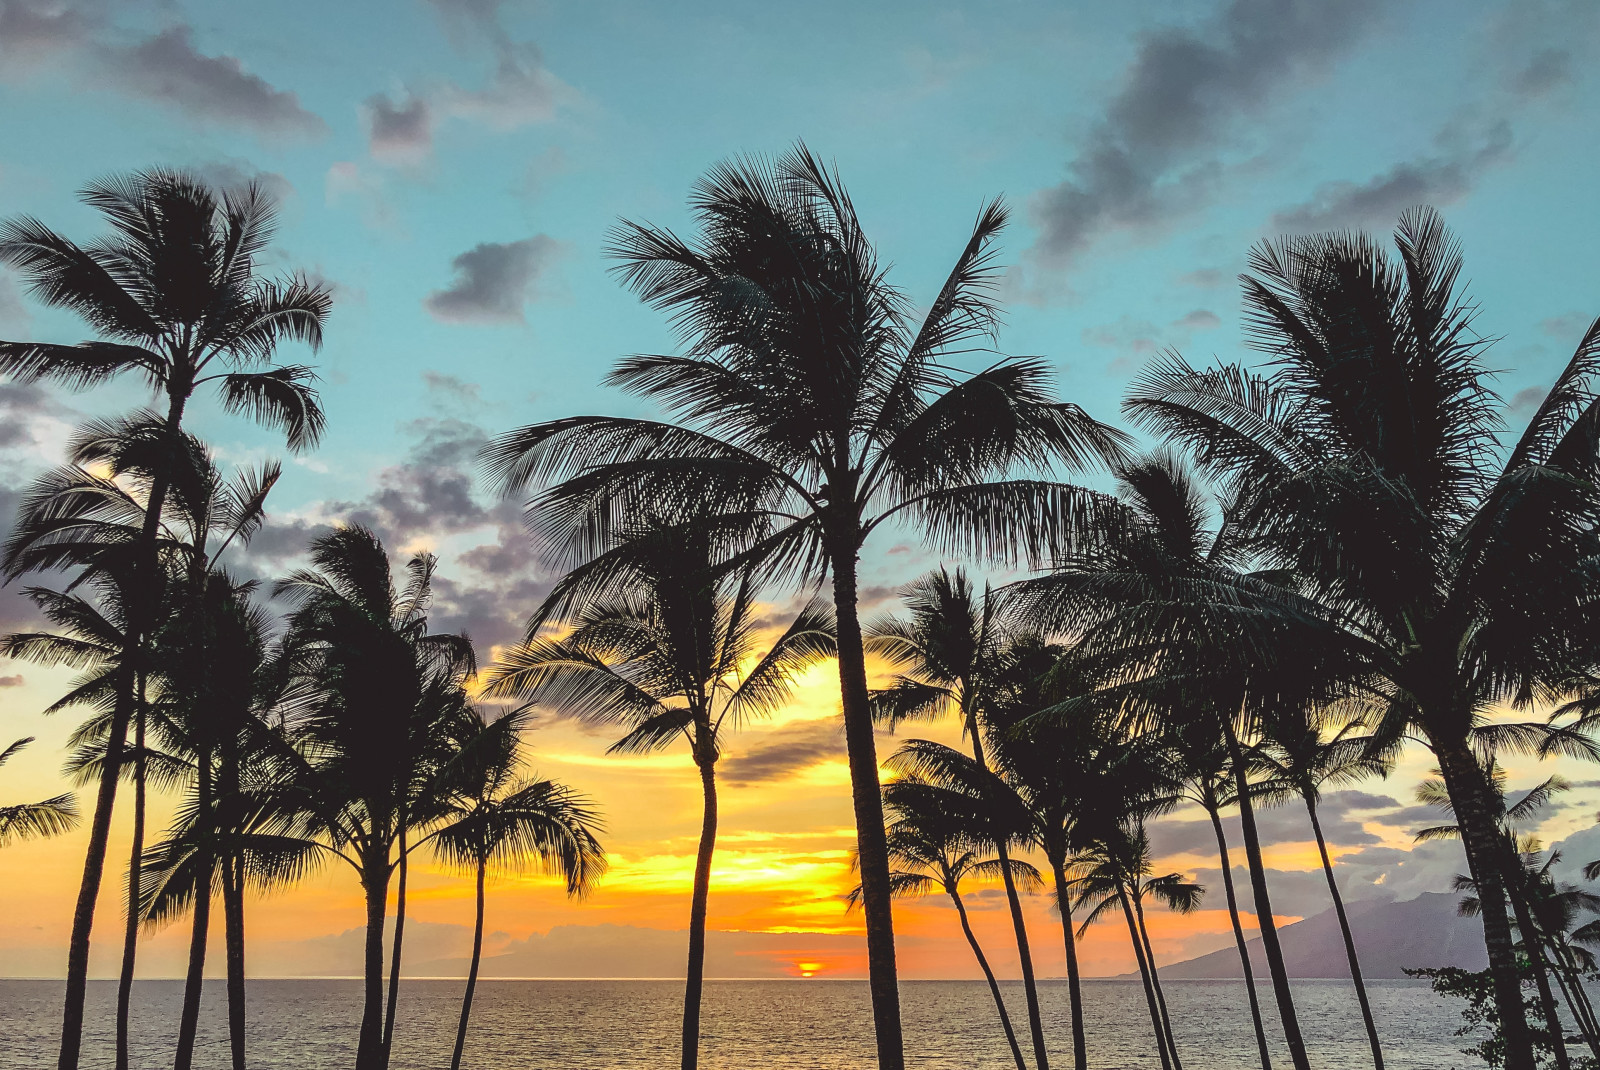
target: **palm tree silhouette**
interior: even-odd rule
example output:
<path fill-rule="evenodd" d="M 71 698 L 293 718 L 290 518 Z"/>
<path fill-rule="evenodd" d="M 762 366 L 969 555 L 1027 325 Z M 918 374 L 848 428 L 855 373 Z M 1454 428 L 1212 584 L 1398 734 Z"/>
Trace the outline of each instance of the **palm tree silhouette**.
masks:
<path fill-rule="evenodd" d="M 659 228 L 624 222 L 611 245 L 624 281 L 675 321 L 689 355 L 632 357 L 619 363 L 610 380 L 684 418 L 684 424 L 618 417 L 577 417 L 525 427 L 501 436 L 485 450 L 486 467 L 508 494 L 554 476 L 569 478 L 531 503 L 530 517 L 549 545 L 581 558 L 605 548 L 612 523 L 647 503 L 662 515 L 686 514 L 708 499 L 771 521 L 775 530 L 749 553 L 772 573 L 831 574 L 839 640 L 841 696 L 857 834 L 879 1070 L 902 1070 L 904 1064 L 886 846 L 857 595 L 858 558 L 866 537 L 889 520 L 916 525 L 936 549 L 1044 559 L 1079 526 L 1094 494 L 1051 482 L 1007 475 L 1059 463 L 1077 469 L 1116 454 L 1123 436 L 1051 396 L 1045 362 L 1007 358 L 969 376 L 940 363 L 983 346 L 997 326 L 993 241 L 1008 217 L 998 202 L 985 207 L 952 272 L 918 324 L 907 299 L 889 284 L 840 179 L 801 145 L 774 161 L 748 159 L 719 165 L 698 183 L 691 203 L 702 229 L 698 244 Z"/>
<path fill-rule="evenodd" d="M 430 633 L 427 614 L 434 563 L 430 554 L 416 554 L 407 563 L 408 581 L 402 589 L 394 587 L 388 556 L 375 534 L 354 525 L 318 538 L 310 547 L 311 569 L 296 571 L 274 588 L 297 603 L 284 641 L 298 700 L 285 717 L 292 746 L 280 756 L 284 766 L 280 805 L 297 814 L 304 834 L 317 837 L 327 852 L 349 864 L 361 880 L 366 906 L 363 1012 L 356 1061 L 357 1070 L 382 1070 L 386 1066 L 383 931 L 391 873 L 402 866 L 409 848 L 402 835 L 432 815 L 411 810 L 431 770 L 448 762 L 452 725 L 468 714 L 461 684 L 473 671 L 472 647 L 465 636 Z M 397 902 L 397 944 L 405 904 Z"/>
<path fill-rule="evenodd" d="M 79 819 L 74 797 L 70 792 L 35 803 L 10 804 L 0 807 L 0 847 L 7 846 L 16 841 L 33 838 L 44 838 L 61 834 L 71 829 Z M 34 741 L 34 737 L 25 737 L 12 743 L 0 751 L 1 766 Z"/>
<path fill-rule="evenodd" d="M 1153 896 L 1178 913 L 1189 913 L 1197 909 L 1205 889 L 1186 880 L 1178 872 L 1152 877 L 1147 833 L 1138 818 L 1104 831 L 1096 843 L 1080 857 L 1081 870 L 1075 881 L 1077 906 L 1090 908 L 1079 929 L 1080 935 L 1105 914 L 1120 907 L 1127 924 L 1144 987 L 1163 1067 L 1182 1070 L 1154 955 L 1145 924 L 1143 906 L 1146 896 Z"/>
<path fill-rule="evenodd" d="M 558 782 L 521 778 L 521 734 L 527 726 L 525 716 L 513 713 L 490 723 L 468 719 L 458 755 L 442 778 L 441 825 L 424 839 L 441 860 L 472 872 L 475 879 L 475 921 L 472 954 L 450 1069 L 460 1069 L 481 958 L 485 911 L 485 881 L 490 871 L 522 872 L 534 866 L 564 879 L 568 896 L 585 896 L 606 868 L 603 850 L 594 834 L 603 826 L 590 800 Z"/>
<path fill-rule="evenodd" d="M 908 586 L 903 594 L 910 620 L 887 618 L 869 623 L 866 632 L 866 648 L 902 670 L 886 689 L 871 694 L 875 717 L 892 725 L 904 719 L 926 719 L 952 712 L 961 720 L 963 733 L 970 739 L 976 764 L 985 769 L 986 706 L 1002 672 L 1008 668 L 1007 645 L 1011 631 L 1000 618 L 996 596 L 986 589 L 980 597 L 964 572 L 939 569 Z M 1035 1061 L 1040 1070 L 1049 1067 L 1031 951 L 1019 895 L 1011 875 L 1008 843 L 1003 836 L 994 841 L 1017 944 Z"/>
<path fill-rule="evenodd" d="M 628 730 L 610 749 L 611 753 L 652 752 L 685 740 L 701 778 L 703 816 L 694 877 L 682 1029 L 681 1065 L 688 1070 L 698 1065 L 707 909 L 718 822 L 718 792 L 715 771 L 726 733 L 751 717 L 769 713 L 786 701 L 798 674 L 836 652 L 831 615 L 821 603 L 805 606 L 783 632 L 763 650 L 761 616 L 749 568 L 728 572 L 720 564 L 716 525 L 702 521 L 685 524 L 645 524 L 619 533 L 618 545 L 563 579 L 530 623 L 526 641 L 506 653 L 488 670 L 485 694 L 513 698 L 583 720 L 624 726 Z M 572 628 L 560 639 L 540 638 L 540 628 L 552 616 L 565 620 Z"/>
<path fill-rule="evenodd" d="M 81 247 L 32 218 L 0 223 L 0 261 L 19 272 L 31 293 L 43 302 L 79 315 L 103 338 L 74 345 L 0 341 L 0 371 L 21 382 L 52 381 L 74 389 L 95 386 L 130 371 L 142 375 L 167 404 L 161 422 L 169 451 L 182 452 L 180 433 L 188 402 L 199 385 L 214 384 L 225 408 L 283 430 L 292 449 L 313 445 L 323 428 L 309 367 L 270 364 L 276 346 L 287 340 L 317 345 L 332 300 L 327 286 L 299 277 L 276 281 L 258 276 L 255 263 L 272 236 L 275 209 L 260 185 L 219 195 L 198 179 L 178 172 L 156 170 L 101 181 L 85 188 L 80 198 L 108 223 L 114 235 Z M 75 1070 L 79 1063 L 90 937 L 127 729 L 133 710 L 133 672 L 128 672 L 109 738 L 111 752 L 98 789 L 69 949 L 59 1070 Z M 130 578 L 144 588 L 129 603 L 129 665 L 152 625 L 159 575 L 155 545 L 169 478 L 164 465 L 158 465 L 149 490 L 138 571 Z"/>
<path fill-rule="evenodd" d="M 954 904 L 962 931 L 985 977 L 1017 1069 L 1026 1070 L 1026 1064 L 994 973 L 971 927 L 959 886 L 965 878 L 993 879 L 1002 868 L 1010 871 L 1008 884 L 1039 884 L 1037 872 L 1024 861 L 982 857 L 962 815 L 950 813 L 941 803 L 940 792 L 913 777 L 902 777 L 885 786 L 885 804 L 891 820 L 886 834 L 892 863 L 891 876 L 896 897 L 918 897 L 942 890 Z M 859 886 L 850 893 L 852 906 L 860 900 Z"/>
<path fill-rule="evenodd" d="M 1500 404 L 1487 385 L 1486 340 L 1471 329 L 1475 307 L 1459 293 L 1462 252 L 1437 213 L 1421 208 L 1403 215 L 1395 232 L 1396 262 L 1374 239 L 1352 234 L 1301 236 L 1255 247 L 1243 285 L 1255 344 L 1275 362 L 1266 377 L 1232 366 L 1200 372 L 1174 357 L 1141 376 L 1126 405 L 1139 422 L 1191 447 L 1240 494 L 1240 530 L 1267 567 L 1289 570 L 1322 611 L 1294 610 L 1318 623 L 1304 638 L 1342 653 L 1339 681 L 1382 682 L 1383 718 L 1374 731 L 1386 739 L 1414 730 L 1432 748 L 1460 820 L 1471 874 L 1478 881 L 1488 957 L 1510 1070 L 1534 1068 L 1502 878 L 1495 798 L 1469 742 L 1490 708 L 1564 690 L 1593 657 L 1594 613 L 1598 581 L 1590 569 L 1600 508 L 1600 417 L 1593 380 L 1600 369 L 1600 320 L 1593 324 L 1528 427 L 1499 465 Z M 1499 733 L 1498 746 L 1575 747 L 1572 737 L 1523 729 Z"/>
<path fill-rule="evenodd" d="M 1382 1050 L 1361 971 L 1356 948 L 1319 819 L 1317 807 L 1323 784 L 1349 784 L 1372 776 L 1386 776 L 1393 764 L 1394 754 L 1374 749 L 1372 738 L 1356 734 L 1367 727 L 1357 722 L 1347 723 L 1325 738 L 1325 731 L 1301 709 L 1267 722 L 1267 737 L 1254 755 L 1269 779 L 1254 789 L 1264 799 L 1293 795 L 1305 802 L 1329 891 L 1340 926 L 1348 962 L 1376 1070 L 1383 1070 Z"/>

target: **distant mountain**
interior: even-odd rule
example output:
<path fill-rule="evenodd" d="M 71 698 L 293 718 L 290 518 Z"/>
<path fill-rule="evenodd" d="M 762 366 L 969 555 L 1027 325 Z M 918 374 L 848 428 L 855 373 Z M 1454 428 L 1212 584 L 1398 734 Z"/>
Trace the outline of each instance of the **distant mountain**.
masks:
<path fill-rule="evenodd" d="M 1403 968 L 1454 966 L 1472 970 L 1483 970 L 1487 964 L 1481 921 L 1456 914 L 1457 895 L 1446 893 L 1427 893 L 1407 901 L 1365 901 L 1346 904 L 1363 974 L 1369 978 L 1403 978 Z M 1341 978 L 1349 976 L 1347 958 L 1335 912 L 1331 909 L 1278 930 L 1288 975 L 1303 978 Z M 1163 978 L 1237 978 L 1243 973 L 1236 947 L 1231 946 L 1182 962 L 1160 966 Z M 1247 943 L 1257 980 L 1267 977 L 1267 968 L 1258 937 Z"/>

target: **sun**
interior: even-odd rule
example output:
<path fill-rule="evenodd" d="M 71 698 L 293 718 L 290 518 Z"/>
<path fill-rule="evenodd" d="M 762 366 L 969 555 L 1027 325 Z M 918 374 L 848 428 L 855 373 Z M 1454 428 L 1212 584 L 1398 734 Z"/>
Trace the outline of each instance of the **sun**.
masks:
<path fill-rule="evenodd" d="M 794 969 L 801 978 L 811 978 L 824 968 L 822 963 L 806 961 L 794 963 Z"/>

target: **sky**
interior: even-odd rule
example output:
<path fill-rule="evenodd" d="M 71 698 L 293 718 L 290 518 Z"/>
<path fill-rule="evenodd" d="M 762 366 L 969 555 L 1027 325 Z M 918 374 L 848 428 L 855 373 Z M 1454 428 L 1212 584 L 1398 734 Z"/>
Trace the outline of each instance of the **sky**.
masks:
<path fill-rule="evenodd" d="M 281 200 L 282 225 L 264 270 L 307 273 L 332 285 L 336 300 L 321 352 L 281 354 L 318 365 L 329 430 L 318 450 L 289 458 L 265 531 L 229 564 L 244 575 L 279 576 L 332 523 L 368 523 L 399 556 L 426 548 L 441 556 L 435 623 L 469 630 L 484 653 L 513 639 L 553 578 L 528 546 L 517 508 L 477 485 L 473 454 L 488 436 L 529 422 L 579 413 L 649 414 L 600 380 L 620 355 L 672 351 L 672 333 L 608 274 L 606 232 L 622 217 L 690 231 L 685 199 L 695 178 L 729 155 L 779 153 L 799 139 L 838 167 L 893 278 L 917 302 L 931 298 L 987 198 L 1009 201 L 1001 352 L 1046 356 L 1063 396 L 1114 423 L 1126 384 L 1156 352 L 1173 347 L 1195 362 L 1256 359 L 1243 343 L 1237 280 L 1251 244 L 1281 234 L 1346 227 L 1384 232 L 1413 204 L 1437 205 L 1460 236 L 1509 427 L 1527 419 L 1595 313 L 1597 75 L 1585 60 L 1600 42 L 1600 8 L 1585 0 L 1430 0 L 733 4 L 461 0 L 240 4 L 137 0 L 0 0 L 0 217 L 33 216 L 82 241 L 100 229 L 75 192 L 101 176 L 155 165 L 186 167 L 225 187 L 258 180 Z M 738 737 L 724 766 L 722 832 L 711 901 L 712 974 L 851 976 L 864 972 L 860 917 L 844 911 L 853 836 L 835 681 L 825 665 L 806 679 L 789 708 Z M 587 902 L 570 903 L 546 877 L 503 878 L 491 890 L 488 946 L 521 975 L 674 973 L 700 816 L 697 777 L 686 753 L 608 758 L 606 735 L 547 719 L 531 739 L 535 769 L 592 793 L 606 813 L 613 872 Z M 1435 820 L 1412 799 L 1428 761 L 1412 753 L 1389 779 L 1331 794 L 1324 819 L 1349 897 L 1442 891 L 1462 862 L 1452 844 L 1412 847 L 1411 831 Z M 257 976 L 356 972 L 360 895 L 352 874 L 329 867 L 297 888 L 250 905 L 250 967 Z M 0 976 L 58 976 L 84 844 L 81 833 L 0 853 Z M 83 419 L 143 402 L 133 381 L 79 395 L 0 381 L 0 518 Z M 0 735 L 38 739 L 0 772 L 0 803 L 57 793 L 70 715 L 40 716 L 69 676 L 14 662 L 0 664 Z M 420 858 L 410 907 L 415 970 L 457 973 L 472 921 L 470 882 Z M 1276 907 L 1285 921 L 1329 906 L 1303 814 L 1287 807 L 1263 815 Z M 905 976 L 974 976 L 950 908 L 929 900 L 896 907 Z M 863 599 L 871 613 L 893 610 L 896 587 L 941 562 L 902 532 L 885 531 L 864 556 Z M 1600 854 L 1595 773 L 1582 767 L 1540 831 L 1580 862 Z M 1220 890 L 1208 824 L 1181 811 L 1152 828 L 1161 863 Z M 36 302 L 0 268 L 0 338 L 78 341 L 86 328 Z M 1196 916 L 1152 918 L 1157 958 L 1169 962 L 1227 945 L 1227 918 L 1215 893 Z M 189 424 L 231 465 L 283 456 L 282 444 L 201 399 Z M 1015 975 L 997 892 L 974 892 L 974 922 L 999 970 Z M 1083 955 L 1091 975 L 1132 969 L 1125 935 L 1105 924 L 1090 932 Z M 1063 973 L 1060 930 L 1042 895 L 1028 906 L 1042 974 Z M 149 977 L 181 973 L 182 931 L 152 935 L 141 969 Z M 113 973 L 118 880 L 107 880 L 93 969 Z M 0 628 L 29 627 L 27 606 L 13 589 L 0 595 Z M 126 823 L 119 821 L 111 857 L 126 857 Z M 952 725 L 926 733 L 956 744 Z"/>

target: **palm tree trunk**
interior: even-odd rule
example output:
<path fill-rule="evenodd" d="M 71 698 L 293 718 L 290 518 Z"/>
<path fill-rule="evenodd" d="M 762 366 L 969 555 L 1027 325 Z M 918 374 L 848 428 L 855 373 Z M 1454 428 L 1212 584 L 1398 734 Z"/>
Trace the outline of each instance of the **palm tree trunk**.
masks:
<path fill-rule="evenodd" d="M 381 1067 L 388 1067 L 395 1024 L 402 957 L 403 941 L 406 913 L 406 902 L 408 863 L 406 817 L 402 814 L 399 832 L 399 850 L 396 900 L 397 918 L 394 932 L 382 1042 Z"/>
<path fill-rule="evenodd" d="M 1139 938 L 1142 942 L 1145 954 L 1149 964 L 1151 983 L 1160 1013 L 1162 1028 L 1175 1070 L 1182 1070 L 1181 1062 L 1176 1045 L 1169 1012 L 1159 978 L 1159 970 L 1149 937 L 1142 909 L 1142 897 L 1134 893 L 1131 897 L 1137 922 Z"/>
<path fill-rule="evenodd" d="M 215 823 L 212 804 L 211 765 L 212 759 L 210 747 L 203 744 L 197 757 L 197 810 L 202 839 L 197 849 L 193 922 L 184 994 L 173 1070 L 191 1070 L 203 987 L 203 976 L 209 928 L 214 855 Z"/>
<path fill-rule="evenodd" d="M 244 861 L 235 850 L 226 864 L 222 894 L 224 910 L 228 1013 L 232 1070 L 246 1070 L 246 1022 L 244 896 Z"/>
<path fill-rule="evenodd" d="M 127 680 L 114 707 L 100 781 L 70 937 L 58 1070 L 77 1070 L 80 1059 L 91 933 L 108 844 L 111 819 L 133 704 L 134 674 L 142 651 L 146 609 L 153 611 L 156 601 L 152 593 L 140 592 L 140 575 L 136 568 L 132 596 L 129 600 L 125 639 L 120 654 Z M 148 581 L 152 588 L 158 581 L 157 533 L 171 476 L 160 466 L 153 477 L 141 529 L 141 558 L 150 570 Z M 169 436 L 180 430 L 187 395 L 172 396 L 166 426 Z"/>
<path fill-rule="evenodd" d="M 1051 861 L 1056 897 L 1063 928 L 1073 1040 L 1074 1070 L 1087 1070 L 1086 1038 L 1080 977 L 1064 858 L 1052 851 Z"/>
<path fill-rule="evenodd" d="M 1149 967 L 1141 941 L 1134 914 L 1125 890 L 1119 884 L 1117 894 L 1123 911 L 1135 954 L 1143 986 L 1153 1030 L 1163 1070 L 1173 1070 L 1159 1009 L 1151 982 Z"/>
<path fill-rule="evenodd" d="M 705 951 L 706 927 L 711 869 L 718 827 L 718 802 L 715 778 L 714 756 L 697 758 L 703 791 L 703 817 L 694 876 L 681 1033 L 681 1070 L 693 1070 L 697 1067 Z"/>
<path fill-rule="evenodd" d="M 857 604 L 857 538 L 831 554 L 842 707 L 858 842 L 858 855 L 868 952 L 869 977 L 879 1070 L 904 1070 L 905 1063 L 895 956 L 890 877 L 879 774 L 867 684 L 864 651 Z"/>
<path fill-rule="evenodd" d="M 473 948 L 450 1070 L 459 1070 L 466 1040 L 475 988 L 480 966 L 485 909 L 485 893 L 486 859 L 480 858 L 477 865 L 476 880 L 476 909 Z"/>
<path fill-rule="evenodd" d="M 116 1012 L 116 1070 L 129 1070 L 131 998 L 137 953 L 142 891 L 141 885 L 143 848 L 145 835 L 147 762 L 145 753 L 146 715 L 143 700 L 143 685 L 140 681 L 135 688 L 135 804 L 127 886 L 126 918 L 123 953 L 119 977 Z"/>
<path fill-rule="evenodd" d="M 995 1003 L 1001 1023 L 1018 1070 L 1028 1070 L 993 971 L 971 927 L 961 898 L 954 885 L 947 885 L 947 890 L 956 908 L 963 933 L 983 972 Z"/>
<path fill-rule="evenodd" d="M 1261 1061 L 1263 1070 L 1271 1070 L 1271 1060 L 1257 993 L 1255 987 L 1253 970 L 1240 918 L 1228 847 L 1219 811 L 1215 806 L 1207 808 L 1217 841 L 1223 882 L 1232 927 L 1239 955 Z"/>
<path fill-rule="evenodd" d="M 354 1070 L 380 1070 L 384 1005 L 384 966 L 383 943 L 389 864 L 387 854 L 368 850 L 363 860 L 363 885 L 366 904 L 366 926 L 363 969 L 364 977 L 363 1011 Z"/>
<path fill-rule="evenodd" d="M 1518 928 L 1522 935 L 1524 951 L 1530 962 L 1539 995 L 1541 1014 L 1545 1021 L 1552 1045 L 1552 1054 L 1559 1070 L 1569 1070 L 1570 1062 L 1565 1043 L 1565 1033 L 1549 982 L 1549 975 L 1554 968 L 1545 953 L 1546 940 L 1544 932 L 1537 925 L 1530 911 L 1526 894 L 1527 878 L 1520 856 L 1511 841 L 1503 841 L 1509 897 Z"/>
<path fill-rule="evenodd" d="M 1574 983 L 1569 987 L 1562 951 L 1558 948 L 1551 948 L 1554 956 L 1553 970 L 1558 986 L 1584 1040 L 1594 1056 L 1596 1063 L 1600 1065 L 1600 1031 L 1595 1030 L 1592 1009 L 1587 1006 L 1586 996 L 1576 978 L 1572 978 Z"/>
<path fill-rule="evenodd" d="M 1461 828 L 1470 873 L 1478 894 L 1490 972 L 1505 1045 L 1505 1070 L 1536 1070 L 1532 1040 L 1526 1017 L 1499 862 L 1502 835 L 1497 822 L 1498 803 L 1491 803 L 1491 794 L 1476 756 L 1464 740 L 1434 746 L 1451 804 Z"/>
<path fill-rule="evenodd" d="M 1237 735 L 1231 722 L 1225 719 L 1223 725 L 1240 811 L 1242 836 L 1244 840 L 1259 930 L 1271 977 L 1281 1024 L 1295 1070 L 1310 1070 L 1310 1065 L 1291 990 L 1274 920 L 1249 789 L 1248 774 Z"/>
<path fill-rule="evenodd" d="M 1308 795 L 1305 800 L 1318 847 L 1322 865 L 1341 931 L 1351 974 L 1373 1058 L 1375 1070 L 1383 1070 L 1384 1065 L 1382 1051 L 1345 908 L 1336 881 L 1314 800 Z"/>
<path fill-rule="evenodd" d="M 119 689 L 106 746 L 79 892 L 75 906 L 69 948 L 61 1041 L 58 1059 L 58 1070 L 77 1070 L 80 1056 L 91 932 L 107 853 L 111 820 L 129 725 L 132 700 L 131 672 L 129 684 Z"/>
<path fill-rule="evenodd" d="M 997 844 L 997 854 L 1002 866 L 1002 881 L 1007 898 L 1018 950 L 1031 1038 L 1037 1070 L 1048 1070 L 1048 1056 L 1046 1048 L 1034 969 L 1024 916 L 1014 878 L 1010 870 L 1010 855 L 1004 843 Z"/>

